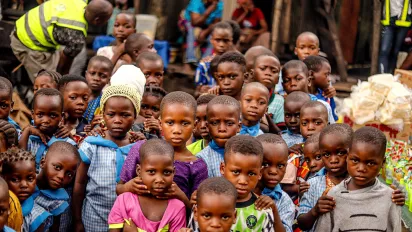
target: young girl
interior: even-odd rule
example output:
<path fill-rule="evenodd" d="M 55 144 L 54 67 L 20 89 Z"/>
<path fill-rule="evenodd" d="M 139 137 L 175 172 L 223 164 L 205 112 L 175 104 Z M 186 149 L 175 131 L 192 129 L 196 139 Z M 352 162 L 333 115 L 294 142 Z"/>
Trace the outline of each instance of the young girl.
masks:
<path fill-rule="evenodd" d="M 45 88 L 52 88 L 57 89 L 58 83 L 62 77 L 63 76 L 59 73 L 54 71 L 50 71 L 43 69 L 41 70 L 40 70 L 35 78 L 34 84 L 33 87 L 34 94 L 39 90 Z"/>
<path fill-rule="evenodd" d="M 186 212 L 184 204 L 180 200 L 174 199 L 169 199 L 161 198 L 166 196 L 172 186 L 174 174 L 174 169 L 173 160 L 174 152 L 173 147 L 164 140 L 152 139 L 141 146 L 140 151 L 140 165 L 138 164 L 136 170 L 137 174 L 141 179 L 143 183 L 148 189 L 151 194 L 143 195 L 139 195 L 129 192 L 124 193 L 118 196 L 109 215 L 108 219 L 110 231 L 121 231 L 125 224 L 134 224 L 137 228 L 133 231 L 176 231 L 186 225 Z M 125 218 L 130 220 L 125 223 Z"/>
<path fill-rule="evenodd" d="M 106 88 L 103 92 L 101 103 L 101 107 L 103 114 L 103 118 L 107 128 L 105 132 L 105 138 L 91 136 L 86 138 L 80 146 L 80 154 L 83 162 L 80 164 L 76 178 L 73 197 L 73 214 L 75 226 L 75 231 L 108 231 L 108 224 L 107 219 L 111 208 L 116 198 L 116 184 L 125 158 L 133 144 L 130 140 L 130 136 L 129 131 L 140 110 L 140 104 L 141 98 L 136 87 L 128 85 L 113 85 Z"/>
<path fill-rule="evenodd" d="M 132 127 L 132 131 L 137 132 L 141 132 L 145 135 L 146 139 L 157 138 L 161 138 L 160 129 L 160 123 L 159 119 L 160 113 L 160 106 L 162 99 L 167 95 L 166 91 L 159 87 L 150 86 L 146 86 L 145 89 L 141 104 L 141 109 L 139 115 L 135 121 Z"/>

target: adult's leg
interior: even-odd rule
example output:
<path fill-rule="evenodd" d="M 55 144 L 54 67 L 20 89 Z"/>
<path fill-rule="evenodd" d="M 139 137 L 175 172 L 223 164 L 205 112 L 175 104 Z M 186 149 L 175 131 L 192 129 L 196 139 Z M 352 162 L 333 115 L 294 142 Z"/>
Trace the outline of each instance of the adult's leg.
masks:
<path fill-rule="evenodd" d="M 404 41 L 406 35 L 409 29 L 408 27 L 398 27 L 394 28 L 394 34 L 392 50 L 390 57 L 389 56 L 388 67 L 389 73 L 393 73 L 396 66 L 398 54 L 401 48 Z"/>
<path fill-rule="evenodd" d="M 186 42 L 187 46 L 186 51 L 186 58 L 185 63 L 197 62 L 197 59 L 195 53 L 195 42 L 194 27 L 190 24 L 192 23 L 188 21 L 185 23 L 186 29 Z"/>
<path fill-rule="evenodd" d="M 83 76 L 83 72 L 85 69 L 85 68 L 87 61 L 87 51 L 86 46 L 85 44 L 81 51 L 74 59 L 71 67 L 69 73 L 72 74 Z"/>
<path fill-rule="evenodd" d="M 389 71 L 388 66 L 389 66 L 388 62 L 389 58 L 392 48 L 394 33 L 394 26 L 388 25 L 390 26 L 383 26 L 382 28 L 381 37 L 381 41 L 379 59 L 379 72 L 382 73 L 388 73 Z"/>

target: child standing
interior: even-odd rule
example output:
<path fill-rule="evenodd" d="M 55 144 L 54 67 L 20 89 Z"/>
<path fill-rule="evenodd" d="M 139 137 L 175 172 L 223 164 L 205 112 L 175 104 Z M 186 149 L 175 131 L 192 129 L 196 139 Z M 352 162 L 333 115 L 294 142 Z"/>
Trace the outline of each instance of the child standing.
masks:
<path fill-rule="evenodd" d="M 224 158 L 225 146 L 226 142 L 232 137 L 239 133 L 241 125 L 240 124 L 240 103 L 235 99 L 228 96 L 217 96 L 208 103 L 206 111 L 207 111 L 207 123 L 211 141 L 207 147 L 197 154 L 197 157 L 201 158 L 206 161 L 209 177 L 221 176 L 220 169 L 220 165 Z"/>
<path fill-rule="evenodd" d="M 9 190 L 7 184 L 4 179 L 0 177 L 0 224 L 0 231 L 7 232 L 15 232 L 15 230 L 11 229 L 12 228 L 6 226 L 8 220 L 9 214 L 10 205 L 9 204 Z"/>
<path fill-rule="evenodd" d="M 89 61 L 85 77 L 91 93 L 88 100 L 87 108 L 83 115 L 83 116 L 87 121 L 90 124 L 94 118 L 95 115 L 99 115 L 100 113 L 99 107 L 102 93 L 103 89 L 110 81 L 111 74 L 113 70 L 113 65 L 111 61 L 107 58 L 103 56 L 94 56 Z"/>
<path fill-rule="evenodd" d="M 105 132 L 105 138 L 92 136 L 85 139 L 81 145 L 79 150 L 82 160 L 77 173 L 74 187 L 73 202 L 73 212 L 75 227 L 75 231 L 83 230 L 88 231 L 108 231 L 107 217 L 116 198 L 116 186 L 125 157 L 133 145 L 131 141 L 129 132 L 140 109 L 140 102 L 141 98 L 136 87 L 128 85 L 114 85 L 106 88 L 103 92 L 101 103 L 101 107 L 103 114 L 103 118 L 107 128 Z"/>
<path fill-rule="evenodd" d="M 52 88 L 57 89 L 58 83 L 62 77 L 63 76 L 59 73 L 54 71 L 50 71 L 43 69 L 39 71 L 35 78 L 33 86 L 33 90 L 34 94 L 39 90 L 43 88 Z"/>
<path fill-rule="evenodd" d="M 255 137 L 264 133 L 260 129 L 260 121 L 264 115 L 267 110 L 268 103 L 269 93 L 268 89 L 263 85 L 257 82 L 253 82 L 248 84 L 242 89 L 241 102 L 241 114 L 242 118 L 241 121 L 242 125 L 239 134 L 243 135 L 247 134 Z"/>
<path fill-rule="evenodd" d="M 217 66 L 216 76 L 217 85 L 219 86 L 219 91 L 221 95 L 225 95 L 230 96 L 234 98 L 240 102 L 241 91 L 243 86 L 244 80 L 244 75 L 246 71 L 246 63 L 245 59 L 242 54 L 235 52 L 228 52 L 220 56 Z"/>
<path fill-rule="evenodd" d="M 315 231 L 348 231 L 352 230 L 365 231 L 401 231 L 401 207 L 392 202 L 393 189 L 382 183 L 377 177 L 384 163 L 386 146 L 386 137 L 379 129 L 372 127 L 363 127 L 355 132 L 353 136 L 353 141 L 348 155 L 347 162 L 348 173 L 350 177 L 334 187 L 327 193 L 327 197 L 333 198 L 334 206 L 333 210 L 328 212 L 319 217 Z"/>
<path fill-rule="evenodd" d="M 162 59 L 158 54 L 151 52 L 143 52 L 137 57 L 136 62 L 136 66 L 140 68 L 144 75 L 146 79 L 146 85 L 151 86 L 159 87 L 163 88 L 164 72 L 164 64 Z"/>
<path fill-rule="evenodd" d="M 318 56 L 320 51 L 319 44 L 319 39 L 314 33 L 310 32 L 303 32 L 297 37 L 295 50 L 294 51 L 296 56 L 297 54 L 298 58 L 298 59 L 302 61 L 306 59 L 306 57 L 311 56 Z"/>
<path fill-rule="evenodd" d="M 172 146 L 165 141 L 157 139 L 153 139 L 141 145 L 140 152 L 140 164 L 137 165 L 136 172 L 150 193 L 147 195 L 139 195 L 129 192 L 124 193 L 118 196 L 108 217 L 109 231 L 121 231 L 126 223 L 124 219 L 128 219 L 136 225 L 138 231 L 176 231 L 186 225 L 186 211 L 185 206 L 180 200 L 174 199 L 164 199 L 172 185 L 174 174 L 175 172 L 173 162 L 174 151 Z"/>

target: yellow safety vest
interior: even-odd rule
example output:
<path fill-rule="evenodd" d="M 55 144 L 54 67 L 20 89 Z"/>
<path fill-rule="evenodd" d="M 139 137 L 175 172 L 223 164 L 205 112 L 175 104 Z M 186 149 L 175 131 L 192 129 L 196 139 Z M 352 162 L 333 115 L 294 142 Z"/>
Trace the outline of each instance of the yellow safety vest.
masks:
<path fill-rule="evenodd" d="M 59 45 L 55 40 L 53 36 L 53 30 L 55 25 L 62 27 L 69 28 L 82 31 L 85 36 L 87 36 L 87 22 L 84 16 L 86 5 L 87 7 L 87 2 L 82 0 L 50 0 L 29 11 L 16 21 L 16 29 L 18 38 L 24 45 L 33 50 L 42 51 L 52 51 L 58 49 Z"/>
<path fill-rule="evenodd" d="M 408 13 L 410 0 L 404 0 L 404 3 L 402 11 L 401 17 L 397 19 L 395 23 L 397 26 L 404 27 L 410 27 L 412 24 L 412 22 L 407 20 Z M 385 0 L 384 20 L 381 20 L 382 25 L 386 26 L 390 25 L 390 20 L 391 16 L 390 11 L 390 0 Z"/>

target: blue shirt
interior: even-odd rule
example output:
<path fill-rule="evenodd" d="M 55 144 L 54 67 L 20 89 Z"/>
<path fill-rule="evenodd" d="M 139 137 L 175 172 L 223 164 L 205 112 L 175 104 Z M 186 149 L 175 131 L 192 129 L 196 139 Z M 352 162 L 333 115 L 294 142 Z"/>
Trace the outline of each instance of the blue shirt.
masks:
<path fill-rule="evenodd" d="M 285 141 L 288 147 L 290 147 L 296 144 L 299 144 L 304 142 L 304 139 L 302 135 L 300 134 L 293 134 L 291 131 L 287 130 L 286 133 L 284 133 L 281 135 L 282 137 Z"/>
<path fill-rule="evenodd" d="M 208 146 L 198 153 L 197 156 L 198 158 L 202 158 L 205 162 L 207 166 L 209 179 L 211 177 L 219 177 L 221 176 L 220 169 L 220 163 L 224 161 L 224 154 L 221 153 L 223 152 L 218 152 L 218 151 L 211 148 L 210 144 L 209 142 L 209 146 Z"/>
<path fill-rule="evenodd" d="M 196 70 L 195 77 L 195 82 L 196 86 L 202 85 L 206 85 L 212 87 L 216 86 L 216 81 L 213 76 L 210 69 L 210 63 L 214 56 L 215 55 L 206 57 L 199 62 L 199 65 Z"/>
<path fill-rule="evenodd" d="M 291 232 L 293 231 L 292 226 L 294 222 L 295 214 L 295 206 L 293 202 L 286 192 L 285 192 L 281 189 L 280 184 L 276 185 L 274 189 L 265 188 L 262 193 L 262 195 L 266 195 L 270 197 L 274 200 L 281 220 L 286 232 Z"/>
<path fill-rule="evenodd" d="M 204 2 L 201 0 L 190 0 L 190 1 L 185 11 L 185 16 L 184 16 L 186 20 L 191 21 L 191 17 L 190 15 L 191 13 L 204 14 L 207 8 L 205 6 Z M 208 25 L 212 24 L 215 19 L 219 19 L 222 18 L 223 8 L 223 1 L 219 1 L 215 10 L 211 13 L 207 19 L 206 18 L 205 24 Z"/>
<path fill-rule="evenodd" d="M 320 89 L 318 89 L 318 94 L 315 96 L 320 100 L 322 100 L 328 103 L 329 103 L 329 104 L 331 108 L 333 117 L 335 120 L 336 122 L 338 119 L 338 117 L 336 113 L 336 104 L 333 97 L 331 98 L 327 98 L 322 95 L 323 93 L 324 92 Z"/>

